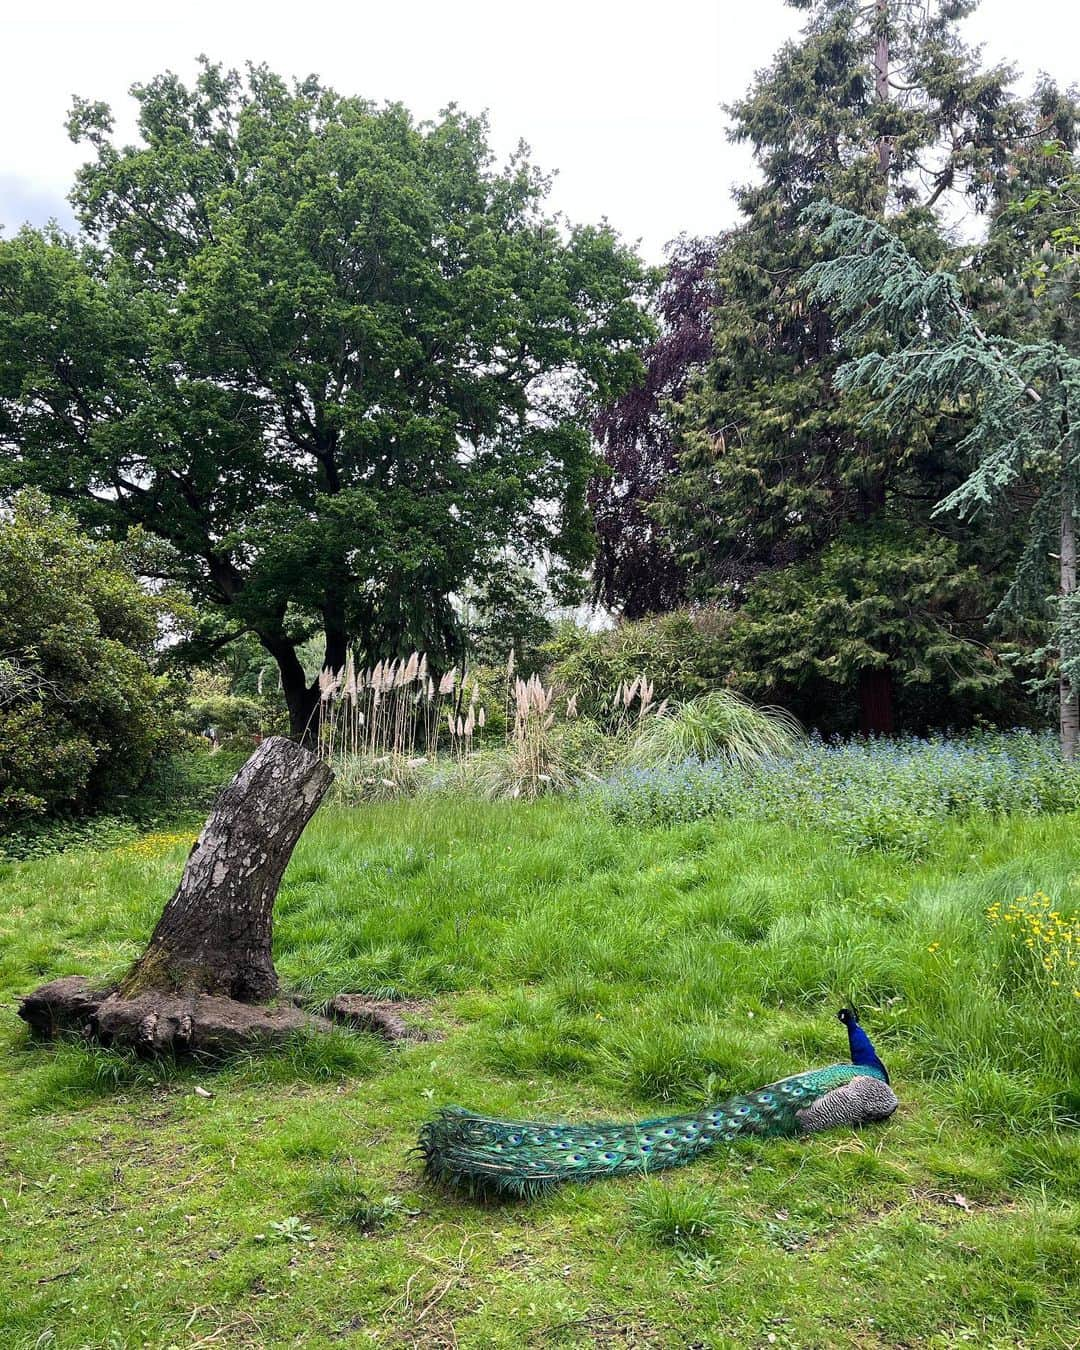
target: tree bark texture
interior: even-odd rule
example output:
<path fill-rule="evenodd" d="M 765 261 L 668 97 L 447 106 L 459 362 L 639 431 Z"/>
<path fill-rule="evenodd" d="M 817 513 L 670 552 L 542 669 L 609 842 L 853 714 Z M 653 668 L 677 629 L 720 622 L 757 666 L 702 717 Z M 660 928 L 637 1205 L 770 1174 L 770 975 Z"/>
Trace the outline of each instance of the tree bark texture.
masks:
<path fill-rule="evenodd" d="M 179 887 L 165 907 L 143 956 L 124 980 L 120 992 L 128 997 L 151 990 L 219 995 L 243 1002 L 264 1002 L 277 996 L 279 985 L 271 954 L 272 912 L 281 877 L 302 832 L 328 788 L 333 776 L 328 766 L 304 748 L 283 737 L 271 737 L 262 743 L 222 794 L 190 854 Z"/>
<path fill-rule="evenodd" d="M 1077 553 L 1076 536 L 1075 495 L 1070 476 L 1066 470 L 1062 491 L 1062 510 L 1059 571 L 1060 591 L 1063 600 L 1076 592 Z M 1060 738 L 1062 754 L 1067 761 L 1075 760 L 1080 729 L 1080 693 L 1063 672 L 1060 679 Z"/>
<path fill-rule="evenodd" d="M 888 30 L 888 0 L 876 0 L 875 12 L 877 25 L 874 52 L 875 93 L 879 102 L 888 103 L 891 97 L 889 85 L 890 53 Z M 879 173 L 884 181 L 884 191 L 887 196 L 892 154 L 892 138 L 887 134 L 881 134 L 878 144 Z"/>

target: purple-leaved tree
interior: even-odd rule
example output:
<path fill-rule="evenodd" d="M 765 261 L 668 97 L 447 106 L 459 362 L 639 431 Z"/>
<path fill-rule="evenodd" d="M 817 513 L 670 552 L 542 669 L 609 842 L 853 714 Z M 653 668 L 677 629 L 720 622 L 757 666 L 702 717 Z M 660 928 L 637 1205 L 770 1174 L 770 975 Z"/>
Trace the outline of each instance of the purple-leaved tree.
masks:
<path fill-rule="evenodd" d="M 712 351 L 712 316 L 716 298 L 713 270 L 719 246 L 718 239 L 681 236 L 668 246 L 668 262 L 656 301 L 661 333 L 644 352 L 645 380 L 606 406 L 592 424 L 601 448 L 606 469 L 593 478 L 588 492 L 598 540 L 594 577 L 594 600 L 630 619 L 675 608 L 685 597 L 685 574 L 663 528 L 650 516 L 649 507 L 665 479 L 675 470 L 675 434 L 665 405 L 680 400 L 695 369 L 707 361 Z"/>

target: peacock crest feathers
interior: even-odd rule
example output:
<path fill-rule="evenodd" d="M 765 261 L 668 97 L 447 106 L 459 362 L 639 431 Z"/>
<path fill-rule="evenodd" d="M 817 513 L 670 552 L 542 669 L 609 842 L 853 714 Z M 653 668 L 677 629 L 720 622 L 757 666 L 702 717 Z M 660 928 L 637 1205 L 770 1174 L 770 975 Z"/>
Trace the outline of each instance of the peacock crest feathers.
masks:
<path fill-rule="evenodd" d="M 445 1108 L 421 1130 L 419 1145 L 429 1177 L 478 1193 L 529 1196 L 561 1182 L 656 1171 L 686 1164 L 718 1145 L 745 1136 L 778 1137 L 798 1134 L 804 1127 L 799 1116 L 824 1097 L 863 1076 L 888 1082 L 884 1066 L 880 1062 L 837 1064 L 797 1074 L 746 1094 L 737 1094 L 697 1114 L 662 1117 L 629 1124 L 601 1123 L 579 1125 L 493 1119 L 456 1107 Z M 852 1024 L 865 1036 L 852 1013 Z"/>

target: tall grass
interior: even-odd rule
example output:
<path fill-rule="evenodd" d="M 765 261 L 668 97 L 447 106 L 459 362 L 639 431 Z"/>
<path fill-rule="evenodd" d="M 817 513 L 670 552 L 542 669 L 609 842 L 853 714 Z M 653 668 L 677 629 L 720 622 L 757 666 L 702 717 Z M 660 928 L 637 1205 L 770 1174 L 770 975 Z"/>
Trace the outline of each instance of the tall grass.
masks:
<path fill-rule="evenodd" d="M 417 791 L 421 783 L 421 770 L 433 760 L 442 744 L 454 759 L 467 759 L 474 751 L 486 725 L 486 709 L 479 703 L 477 681 L 455 667 L 437 675 L 429 668 L 428 655 L 414 651 L 407 657 L 379 662 L 371 668 L 358 669 L 350 652 L 342 671 L 323 670 L 319 679 L 318 742 L 321 755 L 335 768 L 339 797 L 348 800 L 388 798 Z"/>
<path fill-rule="evenodd" d="M 578 718 L 577 695 L 545 683 L 537 673 L 526 679 L 517 674 L 512 650 L 504 670 L 502 742 L 484 736 L 488 718 L 475 674 L 452 669 L 436 677 L 426 655 L 417 652 L 358 671 L 351 655 L 338 675 L 325 669 L 320 677 L 319 742 L 321 753 L 335 768 L 339 801 L 389 799 L 435 789 L 496 798 L 527 799 L 568 792 L 582 779 L 594 778 L 617 763 L 658 765 L 723 756 L 741 765 L 788 752 L 801 734 L 795 721 L 777 709 L 759 709 L 727 691 L 717 691 L 674 707 L 656 698 L 655 685 L 645 672 L 619 683 L 609 700 L 601 724 Z"/>
<path fill-rule="evenodd" d="M 137 1061 L 79 1047 L 31 1045 L 12 1008 L 17 995 L 59 971 L 107 977 L 139 951 L 185 861 L 182 842 L 0 867 L 0 1136 L 6 1177 L 0 1236 L 19 1257 L 0 1263 L 0 1345 L 343 1344 L 361 1340 L 499 1347 L 592 1345 L 617 1327 L 617 1343 L 751 1345 L 857 1347 L 1066 1345 L 1075 1339 L 1080 1179 L 1080 1008 L 1059 962 L 1048 970 L 1006 913 L 1080 910 L 1076 817 L 1027 814 L 944 823 L 939 855 L 916 863 L 891 854 L 850 855 L 827 828 L 742 818 L 652 828 L 567 801 L 489 803 L 450 797 L 319 810 L 294 853 L 275 907 L 275 959 L 286 986 L 317 1000 L 350 989 L 426 998 L 441 1039 L 394 1048 L 346 1034 L 299 1043 L 289 1055 L 150 1074 Z M 421 1121 L 449 1102 L 511 1118 L 624 1120 L 682 1110 L 845 1055 L 836 1007 L 853 996 L 892 1075 L 902 1108 L 885 1128 L 804 1140 L 743 1141 L 680 1172 L 568 1190 L 529 1207 L 480 1208 L 424 1183 L 412 1148 Z M 273 1235 L 294 1217 L 316 1240 L 288 1245 Z"/>
<path fill-rule="evenodd" d="M 318 744 L 327 759 L 346 765 L 355 758 L 370 762 L 384 756 L 394 760 L 434 754 L 443 735 L 457 752 L 468 752 L 475 734 L 483 729 L 486 718 L 484 707 L 477 705 L 476 683 L 454 667 L 437 677 L 429 669 L 428 656 L 414 651 L 408 657 L 378 662 L 374 667 L 358 670 L 350 653 L 342 670 L 336 673 L 327 668 L 320 675 Z"/>
<path fill-rule="evenodd" d="M 576 699 L 545 685 L 537 674 L 525 679 L 516 674 L 513 651 L 506 664 L 503 696 L 505 733 L 501 743 L 485 737 L 488 711 L 480 700 L 477 676 L 454 668 L 435 678 L 425 654 L 413 652 L 409 657 L 357 671 L 351 656 L 339 675 L 325 669 L 320 677 L 319 744 L 321 753 L 335 768 L 339 801 L 375 800 L 414 795 L 426 789 L 452 790 L 490 798 L 533 798 L 568 791 L 585 765 L 582 748 L 590 738 L 566 736 L 566 727 L 576 721 Z M 631 737 L 655 708 L 651 683 L 644 676 L 618 686 L 621 740 Z"/>
<path fill-rule="evenodd" d="M 654 718 L 633 737 L 627 757 L 629 763 L 652 766 L 678 764 L 691 758 L 702 761 L 724 759 L 736 764 L 749 765 L 790 753 L 802 735 L 798 722 L 782 708 L 758 708 L 729 690 L 716 690 L 671 708 L 662 704 Z"/>

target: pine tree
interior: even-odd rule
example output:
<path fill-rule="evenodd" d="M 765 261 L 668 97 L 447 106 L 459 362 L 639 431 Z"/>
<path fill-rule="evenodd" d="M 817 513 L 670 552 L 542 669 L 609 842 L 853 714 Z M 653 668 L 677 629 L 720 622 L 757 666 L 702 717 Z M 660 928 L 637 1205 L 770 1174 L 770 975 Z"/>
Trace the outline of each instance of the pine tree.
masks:
<path fill-rule="evenodd" d="M 1043 337 L 1020 341 L 986 332 L 966 306 L 960 281 L 950 271 L 927 272 L 898 238 L 879 223 L 842 207 L 819 202 L 804 213 L 805 223 L 835 255 L 811 268 L 805 280 L 808 292 L 844 323 L 847 342 L 857 350 L 862 341 L 884 331 L 892 336 L 891 350 L 866 352 L 847 362 L 836 375 L 841 390 L 868 393 L 878 415 L 898 426 L 942 406 L 965 408 L 971 418 L 961 449 L 970 451 L 976 465 L 970 475 L 938 504 L 937 512 L 957 511 L 967 519 L 986 519 L 1011 487 L 1024 478 L 1037 484 L 1038 493 L 1028 515 L 1025 546 L 1014 579 L 1000 607 L 1023 609 L 1044 596 L 1047 559 L 1057 553 L 1059 591 L 1053 637 L 1059 680 L 1061 746 L 1066 759 L 1075 758 L 1080 730 L 1080 599 L 1076 587 L 1077 486 L 1080 475 L 1080 359 L 1065 342 Z"/>
<path fill-rule="evenodd" d="M 830 315 L 799 288 L 799 277 L 820 255 L 817 241 L 798 227 L 800 211 L 822 196 L 862 212 L 895 219 L 919 258 L 936 263 L 948 250 L 936 213 L 952 198 L 983 209 L 991 203 L 1022 122 L 1023 109 L 1008 93 L 1009 71 L 985 68 L 957 31 L 974 4 L 883 0 L 861 6 L 846 0 L 792 0 L 809 18 L 801 41 L 787 45 L 732 111 L 735 138 L 752 144 L 763 180 L 737 193 L 743 224 L 722 242 L 715 279 L 718 296 L 711 362 L 676 412 L 680 454 L 651 511 L 677 547 L 694 596 L 743 606 L 762 574 L 800 564 L 806 577 L 833 544 L 865 549 L 876 561 L 903 537 L 905 574 L 938 575 L 937 556 L 958 545 L 962 567 L 979 560 L 984 577 L 998 569 L 1000 558 L 980 558 L 971 538 L 929 516 L 935 502 L 964 477 L 954 449 L 961 431 L 948 414 L 912 422 L 901 437 L 833 386 L 840 355 Z M 990 685 L 1006 678 L 999 665 L 971 646 L 990 604 L 985 593 L 926 593 L 917 590 L 879 597 L 880 626 L 866 635 L 863 663 L 856 671 L 837 663 L 839 688 L 858 690 L 862 730 L 887 732 L 893 725 L 894 685 L 923 679 L 928 655 L 895 642 L 891 621 L 914 604 L 948 640 L 930 654 L 933 680 L 954 693 L 976 672 Z M 796 647 L 784 644 L 785 615 L 778 613 L 769 668 L 774 687 L 789 689 Z M 912 571 L 912 550 L 923 553 L 923 564 Z"/>

